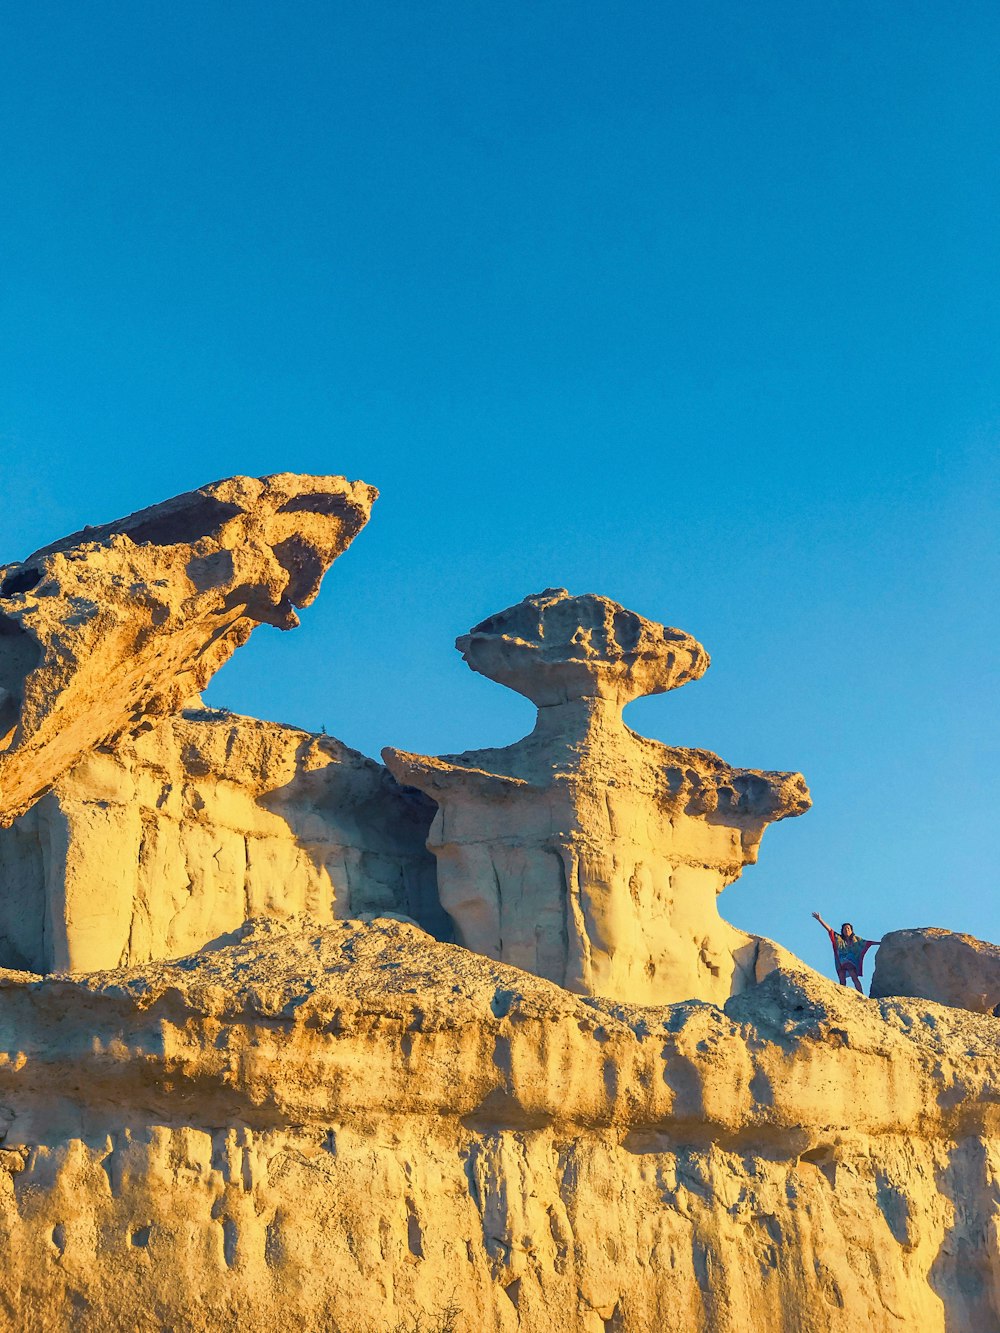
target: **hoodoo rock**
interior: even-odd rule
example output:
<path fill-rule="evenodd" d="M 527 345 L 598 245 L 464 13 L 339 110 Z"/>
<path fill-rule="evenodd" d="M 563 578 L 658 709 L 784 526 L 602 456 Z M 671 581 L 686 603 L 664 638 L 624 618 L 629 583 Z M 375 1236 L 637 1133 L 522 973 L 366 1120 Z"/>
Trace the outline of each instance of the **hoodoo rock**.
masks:
<path fill-rule="evenodd" d="M 433 758 L 387 749 L 382 755 L 398 781 L 421 789 L 440 805 L 428 842 L 437 859 L 440 900 L 454 921 L 459 942 L 489 957 L 511 963 L 583 994 L 605 995 L 636 1003 L 666 1003 L 694 997 L 720 1002 L 760 978 L 760 941 L 722 921 L 715 899 L 754 860 L 766 825 L 809 809 L 809 793 L 800 774 L 734 769 L 711 752 L 671 747 L 636 735 L 622 722 L 622 707 L 637 696 L 668 691 L 702 675 L 710 662 L 706 651 L 686 633 L 645 619 L 606 598 L 551 588 L 483 621 L 456 643 L 471 668 L 524 694 L 539 706 L 534 731 L 512 746 Z"/>
<path fill-rule="evenodd" d="M 930 1000 L 942 1004 L 993 1015 L 1000 1009 L 1000 948 L 972 936 L 935 928 L 898 930 L 885 935 L 877 956 L 871 987 L 872 997 L 906 996 Z"/>
<path fill-rule="evenodd" d="M 282 474 L 259 479 L 236 477 L 207 486 L 100 527 L 85 529 L 0 569 L 0 825 L 12 822 L 85 754 L 174 712 L 200 690 L 260 622 L 286 629 L 298 624 L 294 608 L 308 605 L 317 595 L 324 572 L 364 526 L 378 492 L 366 483 L 337 478 Z"/>

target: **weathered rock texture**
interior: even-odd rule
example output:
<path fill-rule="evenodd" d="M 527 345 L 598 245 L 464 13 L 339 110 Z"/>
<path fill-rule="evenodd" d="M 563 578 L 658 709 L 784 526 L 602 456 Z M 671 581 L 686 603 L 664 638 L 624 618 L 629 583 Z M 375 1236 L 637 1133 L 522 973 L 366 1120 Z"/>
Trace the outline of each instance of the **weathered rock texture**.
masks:
<path fill-rule="evenodd" d="M 636 735 L 621 721 L 624 704 L 641 695 L 664 692 L 701 676 L 710 662 L 704 648 L 684 632 L 651 622 L 602 597 L 550 589 L 484 621 L 456 644 L 471 668 L 524 694 L 539 706 L 534 732 L 512 746 L 433 758 L 387 749 L 382 755 L 398 780 L 426 792 L 440 807 L 428 841 L 437 859 L 440 900 L 455 922 L 457 938 L 470 949 L 546 977 L 578 993 L 608 995 L 638 1003 L 663 1003 L 695 997 L 721 1002 L 756 979 L 758 941 L 720 919 L 715 898 L 755 857 L 766 825 L 809 808 L 809 794 L 800 774 L 735 769 L 707 751 L 675 748 Z"/>
<path fill-rule="evenodd" d="M 907 996 L 931 1000 L 941 1004 L 992 1014 L 1000 1007 L 1000 948 L 971 936 L 934 928 L 899 930 L 885 935 L 877 955 L 871 990 L 872 997 Z"/>
<path fill-rule="evenodd" d="M 318 592 L 324 572 L 364 525 L 377 492 L 367 484 L 343 479 L 282 474 L 258 479 L 238 477 L 210 485 L 99 528 L 89 528 L 34 553 L 21 563 L 0 567 L 0 824 L 12 822 L 85 754 L 174 712 L 200 690 L 260 622 L 286 629 L 298 624 L 294 608 L 308 605 Z"/>
<path fill-rule="evenodd" d="M 640 1010 L 572 996 L 553 985 L 392 922 L 283 931 L 266 922 L 237 944 L 175 963 L 75 979 L 0 974 L 0 1095 L 5 1133 L 0 1159 L 0 1310 L 7 1325 L 40 1333 L 159 1333 L 163 1329 L 383 1333 L 458 1306 L 457 1333 L 910 1333 L 987 1333 L 1000 1327 L 1000 1023 L 920 1001 L 868 1001 L 810 973 L 778 971 L 722 1008 L 701 1002 Z"/>
<path fill-rule="evenodd" d="M 286 626 L 366 519 L 373 490 L 335 477 L 228 481 L 58 544 L 0 573 L 0 907 L 0 960 L 64 975 L 0 971 L 0 1325 L 40 1333 L 293 1333 L 901 1333 L 989 1333 L 1000 1328 L 1000 1020 L 916 1000 L 868 1000 L 809 973 L 774 944 L 734 930 L 718 917 L 716 895 L 754 859 L 766 824 L 808 808 L 800 775 L 732 769 L 707 751 L 675 749 L 634 735 L 620 719 L 628 700 L 700 677 L 709 659 L 696 641 L 601 598 L 550 590 L 485 622 L 458 643 L 471 667 L 526 694 L 539 706 L 535 731 L 512 747 L 438 759 L 387 752 L 396 776 L 332 739 L 185 704 L 261 620 Z M 874 988 L 907 988 L 915 971 L 953 1003 L 990 1008 L 997 950 L 936 932 L 904 932 L 883 943 Z M 471 953 L 399 920 L 342 920 L 389 911 L 442 930 L 430 841 L 443 901 Z"/>
<path fill-rule="evenodd" d="M 437 899 L 434 860 L 424 846 L 435 806 L 417 791 L 404 792 L 382 766 L 329 737 L 219 711 L 186 710 L 111 750 L 96 750 L 59 778 L 52 790 L 0 836 L 0 965 L 39 971 L 84 971 L 180 956 L 232 931 L 253 915 L 284 916 L 305 911 L 320 921 L 385 911 L 409 915 L 440 936 L 449 927 Z"/>

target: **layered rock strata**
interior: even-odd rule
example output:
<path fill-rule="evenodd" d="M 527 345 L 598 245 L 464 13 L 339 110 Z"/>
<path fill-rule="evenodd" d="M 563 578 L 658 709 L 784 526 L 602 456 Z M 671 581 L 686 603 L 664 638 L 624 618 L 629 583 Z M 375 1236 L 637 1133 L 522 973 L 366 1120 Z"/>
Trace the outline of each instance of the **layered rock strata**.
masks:
<path fill-rule="evenodd" d="M 1000 948 L 969 935 L 956 933 L 937 928 L 923 928 L 891 932 L 884 937 L 878 952 L 871 987 L 872 997 L 904 996 L 921 998 L 980 1013 L 995 1014 L 1000 1008 Z"/>
<path fill-rule="evenodd" d="M 343 478 L 282 474 L 258 479 L 238 477 L 212 484 L 101 527 L 88 528 L 36 552 L 20 563 L 0 566 L 0 824 L 7 824 L 31 806 L 66 771 L 97 746 L 109 744 L 179 710 L 262 622 L 286 629 L 298 623 L 294 608 L 308 605 L 316 597 L 324 572 L 364 526 L 377 493 L 373 487 Z"/>
<path fill-rule="evenodd" d="M 509 962 L 579 993 L 607 995 L 638 1003 L 663 1003 L 695 997 L 721 1002 L 754 980 L 757 939 L 726 924 L 719 915 L 715 899 L 755 858 L 766 825 L 809 809 L 809 795 L 801 774 L 734 769 L 709 751 L 675 748 L 634 734 L 622 721 L 623 705 L 640 695 L 666 692 L 702 675 L 710 662 L 704 648 L 687 634 L 645 619 L 605 598 L 550 589 L 487 619 L 456 643 L 471 668 L 525 695 L 539 707 L 533 733 L 512 746 L 433 758 L 387 749 L 382 755 L 398 781 L 426 792 L 440 807 L 428 841 L 437 859 L 439 893 L 461 943 L 488 957 Z"/>
<path fill-rule="evenodd" d="M 724 1006 L 694 1002 L 645 1010 L 575 997 L 554 985 L 391 922 L 288 929 L 268 921 L 247 930 L 241 942 L 183 960 L 77 979 L 0 974 L 2 1148 L 0 1152 L 0 1311 L 6 1324 L 40 1333 L 159 1333 L 163 1328 L 261 1333 L 370 1333 L 451 1327 L 457 1333 L 848 1333 L 985 1333 L 1000 1326 L 1000 1026 L 996 1020 L 917 1001 L 869 1001 L 805 971 L 777 971 Z"/>
<path fill-rule="evenodd" d="M 419 792 L 402 790 L 383 767 L 332 738 L 220 711 L 190 708 L 116 748 L 95 750 L 58 779 L 52 790 L 0 835 L 0 965 L 42 972 L 91 970 L 179 956 L 230 933 L 253 915 L 284 917 L 305 910 L 320 922 L 372 912 L 405 914 L 447 939 L 448 923 L 437 900 L 434 860 L 424 846 L 435 806 Z"/>

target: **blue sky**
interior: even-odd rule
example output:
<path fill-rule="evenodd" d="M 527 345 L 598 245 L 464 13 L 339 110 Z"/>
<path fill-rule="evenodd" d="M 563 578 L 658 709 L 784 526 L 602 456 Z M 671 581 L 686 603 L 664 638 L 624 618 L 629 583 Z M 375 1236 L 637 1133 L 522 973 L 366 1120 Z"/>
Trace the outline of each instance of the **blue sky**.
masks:
<path fill-rule="evenodd" d="M 288 470 L 345 473 L 382 489 L 373 517 L 292 635 L 263 628 L 209 688 L 211 702 L 333 733 L 373 755 L 385 744 L 438 753 L 515 740 L 532 721 L 528 703 L 464 668 L 452 640 L 485 615 L 553 583 L 604 594 L 700 637 L 715 659 L 705 680 L 631 708 L 627 720 L 650 737 L 710 748 L 737 765 L 803 770 L 815 809 L 768 832 L 759 863 L 720 900 L 724 914 L 828 969 L 828 948 L 808 913 L 851 919 L 866 934 L 934 923 L 1000 940 L 997 870 L 1000 445 L 1000 10 L 988 3 L 506 3 L 37 3 L 4 9 L 0 50 L 0 333 L 0 560 L 218 477 Z"/>

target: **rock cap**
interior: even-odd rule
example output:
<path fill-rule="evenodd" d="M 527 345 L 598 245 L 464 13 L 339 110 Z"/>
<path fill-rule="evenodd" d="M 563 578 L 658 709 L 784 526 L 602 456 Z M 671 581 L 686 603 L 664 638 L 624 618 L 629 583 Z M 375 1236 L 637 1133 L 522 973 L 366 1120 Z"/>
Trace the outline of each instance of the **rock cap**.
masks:
<path fill-rule="evenodd" d="M 582 698 L 610 699 L 621 706 L 638 697 L 666 692 L 703 676 L 711 661 L 703 645 L 683 631 L 651 621 L 607 598 L 591 593 L 573 596 L 564 588 L 549 588 L 485 619 L 455 643 L 471 669 L 520 693 L 540 707 Z"/>

